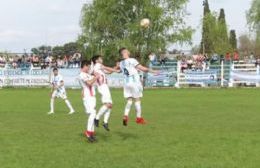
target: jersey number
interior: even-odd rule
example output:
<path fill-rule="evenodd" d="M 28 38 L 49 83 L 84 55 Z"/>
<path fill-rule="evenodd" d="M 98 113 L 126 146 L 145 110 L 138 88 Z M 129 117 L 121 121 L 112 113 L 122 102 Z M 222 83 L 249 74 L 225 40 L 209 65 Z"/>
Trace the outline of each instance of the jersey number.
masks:
<path fill-rule="evenodd" d="M 124 74 L 128 76 L 130 75 L 128 70 L 125 68 L 124 69 Z"/>

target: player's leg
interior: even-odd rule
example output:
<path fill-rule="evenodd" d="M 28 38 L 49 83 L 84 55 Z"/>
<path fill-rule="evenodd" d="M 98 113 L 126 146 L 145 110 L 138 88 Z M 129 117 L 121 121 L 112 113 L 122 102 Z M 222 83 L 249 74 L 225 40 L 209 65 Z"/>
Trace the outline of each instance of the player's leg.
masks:
<path fill-rule="evenodd" d="M 136 117 L 136 123 L 139 124 L 146 124 L 146 122 L 142 116 L 141 101 L 141 99 L 139 98 L 135 98 L 135 103 Z"/>
<path fill-rule="evenodd" d="M 108 120 L 109 120 L 112 107 L 112 99 L 110 91 L 108 86 L 107 85 L 103 85 L 99 87 L 99 92 L 101 95 L 101 100 L 103 104 L 103 105 L 100 109 L 96 117 L 95 121 L 95 125 L 98 127 L 99 125 L 99 121 L 102 115 L 104 115 L 104 120 L 103 127 L 108 131 L 109 131 L 108 124 Z"/>
<path fill-rule="evenodd" d="M 109 126 L 108 122 L 109 124 L 109 120 L 112 108 L 112 103 L 108 103 L 106 104 L 108 108 L 109 109 L 105 112 L 104 117 L 104 121 L 103 126 L 105 130 L 110 131 Z"/>
<path fill-rule="evenodd" d="M 128 125 L 129 115 L 133 102 L 132 98 L 130 96 L 128 99 L 127 97 L 127 102 L 125 107 L 123 121 L 123 125 L 126 126 Z"/>
<path fill-rule="evenodd" d="M 129 86 L 125 86 L 124 89 L 124 97 L 126 98 L 127 102 L 125 106 L 124 113 L 123 121 L 123 125 L 126 126 L 128 125 L 128 117 L 133 103 L 132 94 L 132 88 Z"/>
<path fill-rule="evenodd" d="M 65 99 L 65 102 L 70 111 L 69 114 L 71 114 L 75 113 L 75 111 L 70 102 L 68 99 Z"/>
<path fill-rule="evenodd" d="M 102 115 L 106 113 L 105 112 L 109 109 L 108 108 L 106 104 L 103 104 L 99 110 L 97 116 L 96 114 L 95 122 L 95 126 L 98 127 L 99 127 L 99 121 Z"/>
<path fill-rule="evenodd" d="M 53 91 L 52 96 L 51 94 L 50 105 L 50 112 L 47 114 L 54 114 L 54 106 L 55 100 L 57 93 L 57 91 Z"/>
<path fill-rule="evenodd" d="M 70 110 L 69 114 L 71 114 L 75 113 L 75 111 L 67 97 L 65 90 L 64 92 L 60 93 L 60 97 L 64 100 L 66 105 L 69 109 Z"/>
<path fill-rule="evenodd" d="M 93 99 L 87 99 L 89 100 L 84 100 L 84 105 L 86 112 L 88 115 L 89 116 L 88 119 L 86 127 L 87 130 L 85 132 L 86 137 L 88 138 L 89 142 L 93 142 L 97 140 L 95 139 L 94 135 L 95 133 L 94 126 L 94 120 L 96 116 L 95 104 L 96 104 L 95 100 Z"/>
<path fill-rule="evenodd" d="M 139 124 L 144 124 L 146 123 L 142 116 L 141 100 L 141 98 L 143 95 L 143 88 L 141 84 L 136 86 L 135 86 L 133 90 L 133 96 L 135 100 L 135 104 L 136 116 L 136 123 Z"/>

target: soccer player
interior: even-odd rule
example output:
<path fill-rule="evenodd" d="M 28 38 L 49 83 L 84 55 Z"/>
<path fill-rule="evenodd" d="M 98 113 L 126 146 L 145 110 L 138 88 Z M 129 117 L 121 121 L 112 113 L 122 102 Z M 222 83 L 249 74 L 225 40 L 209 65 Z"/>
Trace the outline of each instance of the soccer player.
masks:
<path fill-rule="evenodd" d="M 142 119 L 141 104 L 141 99 L 143 96 L 143 88 L 140 77 L 138 73 L 138 71 L 147 72 L 157 74 L 158 72 L 154 70 L 150 69 L 139 64 L 139 63 L 136 59 L 132 58 L 130 58 L 130 53 L 127 48 L 122 48 L 118 51 L 121 56 L 123 60 L 119 63 L 119 67 L 121 71 L 124 75 L 124 97 L 126 98 L 127 102 L 124 113 L 123 121 L 123 125 L 126 126 L 128 125 L 128 118 L 131 107 L 133 103 L 133 101 L 135 102 L 136 118 L 136 123 L 139 124 L 146 124 L 146 122 L 143 117 Z"/>
<path fill-rule="evenodd" d="M 60 98 L 64 100 L 66 104 L 70 111 L 69 114 L 71 114 L 75 113 L 75 111 L 72 106 L 70 102 L 67 97 L 65 88 L 63 78 L 59 73 L 57 68 L 54 68 L 53 71 L 53 75 L 51 79 L 52 89 L 51 99 L 50 102 L 50 112 L 47 114 L 54 114 L 54 104 L 55 98 Z"/>
<path fill-rule="evenodd" d="M 82 96 L 83 102 L 85 109 L 86 112 L 89 116 L 87 124 L 87 129 L 85 132 L 86 137 L 88 138 L 89 142 L 95 142 L 96 140 L 95 136 L 94 135 L 94 122 L 96 115 L 96 101 L 94 84 L 97 80 L 99 75 L 93 76 L 90 74 L 91 68 L 91 61 L 82 61 L 81 66 L 81 72 L 79 77 L 80 81 L 80 83 L 83 89 L 82 92 Z"/>
<path fill-rule="evenodd" d="M 99 110 L 97 116 L 96 114 L 95 122 L 95 126 L 98 127 L 99 127 L 99 121 L 102 115 L 104 115 L 104 120 L 103 127 L 108 131 L 110 130 L 108 124 L 112 107 L 112 99 L 107 80 L 106 74 L 109 74 L 115 72 L 120 72 L 117 70 L 103 65 L 103 60 L 101 56 L 102 55 L 97 55 L 92 58 L 92 61 L 94 65 L 93 69 L 95 73 L 99 75 L 99 77 L 97 80 L 97 87 L 99 94 L 100 92 L 101 98 L 102 104 L 103 104 Z"/>

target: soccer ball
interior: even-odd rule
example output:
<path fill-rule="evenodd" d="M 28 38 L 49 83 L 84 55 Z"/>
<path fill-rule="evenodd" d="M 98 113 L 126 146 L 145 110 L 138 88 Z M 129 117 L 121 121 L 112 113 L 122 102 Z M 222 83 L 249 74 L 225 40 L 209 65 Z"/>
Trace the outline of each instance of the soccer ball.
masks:
<path fill-rule="evenodd" d="M 141 20 L 140 25 L 142 28 L 148 28 L 150 25 L 150 20 L 147 18 L 145 18 Z"/>

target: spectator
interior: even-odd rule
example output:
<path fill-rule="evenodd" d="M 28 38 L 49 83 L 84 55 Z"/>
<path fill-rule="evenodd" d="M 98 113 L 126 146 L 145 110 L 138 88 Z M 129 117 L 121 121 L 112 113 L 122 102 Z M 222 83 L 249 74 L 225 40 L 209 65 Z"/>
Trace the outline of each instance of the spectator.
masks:
<path fill-rule="evenodd" d="M 239 61 L 239 53 L 236 51 L 235 50 L 233 57 L 234 62 L 235 61 Z"/>

